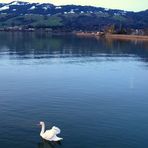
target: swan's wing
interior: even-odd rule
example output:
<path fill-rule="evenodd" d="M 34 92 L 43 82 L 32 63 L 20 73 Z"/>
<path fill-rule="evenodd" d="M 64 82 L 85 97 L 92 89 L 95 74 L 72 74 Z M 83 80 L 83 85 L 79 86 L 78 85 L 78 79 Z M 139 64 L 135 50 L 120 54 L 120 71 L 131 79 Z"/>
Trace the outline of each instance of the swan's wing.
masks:
<path fill-rule="evenodd" d="M 52 138 L 56 135 L 56 132 L 55 131 L 51 129 L 52 130 L 46 130 L 42 136 L 44 139 L 48 140 Z"/>
<path fill-rule="evenodd" d="M 61 138 L 56 136 L 58 133 L 59 135 L 61 131 L 58 127 L 54 126 L 51 128 L 53 129 L 47 130 L 42 134 L 42 138 L 43 138 L 50 141 L 59 141 L 63 139 Z"/>
<path fill-rule="evenodd" d="M 57 137 L 55 134 L 55 136 L 49 139 L 49 141 L 58 141 L 63 140 L 63 138 Z"/>
<path fill-rule="evenodd" d="M 61 131 L 58 127 L 54 126 L 51 128 L 57 133 L 55 134 L 60 134 Z"/>

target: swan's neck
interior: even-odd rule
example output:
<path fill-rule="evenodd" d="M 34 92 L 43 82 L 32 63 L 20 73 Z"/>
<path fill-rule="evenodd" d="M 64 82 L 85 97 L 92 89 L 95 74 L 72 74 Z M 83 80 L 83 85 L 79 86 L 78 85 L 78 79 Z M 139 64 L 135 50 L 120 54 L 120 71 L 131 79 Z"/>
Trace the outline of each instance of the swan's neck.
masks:
<path fill-rule="evenodd" d="M 42 124 L 40 135 L 42 136 L 45 131 L 45 124 L 46 123 Z"/>

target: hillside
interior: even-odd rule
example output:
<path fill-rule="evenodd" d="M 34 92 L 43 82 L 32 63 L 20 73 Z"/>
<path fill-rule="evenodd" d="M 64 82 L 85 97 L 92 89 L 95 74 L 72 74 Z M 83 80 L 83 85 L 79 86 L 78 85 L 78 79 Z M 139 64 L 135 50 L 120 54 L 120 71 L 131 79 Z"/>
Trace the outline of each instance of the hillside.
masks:
<path fill-rule="evenodd" d="M 139 29 L 148 28 L 148 10 L 143 11 L 139 12 L 135 12 L 119 10 L 105 9 L 106 8 L 87 6 L 68 5 L 62 6 L 56 6 L 52 4 L 42 3 L 43 4 L 37 3 L 33 3 L 17 1 L 14 1 L 10 3 L 1 3 L 0 6 L 0 28 L 13 26 L 30 27 L 48 27 L 54 29 L 75 30 L 100 30 L 105 28 L 106 26 L 115 24 L 118 27 L 124 26 L 124 28 L 128 28 Z"/>

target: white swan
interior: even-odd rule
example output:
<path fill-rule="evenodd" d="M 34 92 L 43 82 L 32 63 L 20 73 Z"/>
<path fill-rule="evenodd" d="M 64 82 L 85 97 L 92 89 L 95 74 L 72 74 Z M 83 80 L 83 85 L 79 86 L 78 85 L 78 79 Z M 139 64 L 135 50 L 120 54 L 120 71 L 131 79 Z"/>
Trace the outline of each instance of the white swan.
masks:
<path fill-rule="evenodd" d="M 45 123 L 41 121 L 40 123 L 41 127 L 41 129 L 40 136 L 44 139 L 50 141 L 59 141 L 64 139 L 56 136 L 58 135 L 56 134 L 60 134 L 61 130 L 57 127 L 53 126 L 50 130 L 46 130 L 45 132 Z"/>

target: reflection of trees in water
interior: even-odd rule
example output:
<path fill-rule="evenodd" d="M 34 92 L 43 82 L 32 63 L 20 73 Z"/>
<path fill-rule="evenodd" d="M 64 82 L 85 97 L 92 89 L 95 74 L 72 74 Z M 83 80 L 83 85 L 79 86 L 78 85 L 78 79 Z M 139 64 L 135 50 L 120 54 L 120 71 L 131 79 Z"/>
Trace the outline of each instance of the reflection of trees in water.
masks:
<path fill-rule="evenodd" d="M 58 55 L 58 57 L 81 56 L 97 56 L 103 54 L 107 56 L 138 56 L 143 58 L 147 61 L 148 53 L 148 43 L 146 42 L 121 41 L 109 40 L 100 39 L 98 40 L 94 38 L 83 38 L 72 36 L 53 36 L 49 34 L 45 33 L 20 33 L 22 32 L 15 33 L 11 32 L 7 33 L 3 32 L 5 33 L 0 33 L 0 51 L 3 51 L 4 49 L 8 49 L 8 54 L 14 55 L 18 55 L 19 58 L 24 58 L 24 56 L 28 56 L 31 55 L 31 58 L 38 58 L 36 57 L 44 58 L 54 57 L 54 55 Z M 42 56 L 40 57 L 40 55 L 45 55 L 47 56 Z"/>
<path fill-rule="evenodd" d="M 113 52 L 113 54 L 117 54 L 123 56 L 137 56 L 141 58 L 143 58 L 141 59 L 148 62 L 148 42 L 142 41 L 124 41 L 120 40 L 122 41 L 112 40 L 108 40 L 106 41 L 108 48 L 110 48 Z"/>
<path fill-rule="evenodd" d="M 38 148 L 55 148 L 60 145 L 62 144 L 59 142 L 51 142 L 41 139 L 43 140 L 39 143 L 38 144 Z"/>

